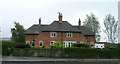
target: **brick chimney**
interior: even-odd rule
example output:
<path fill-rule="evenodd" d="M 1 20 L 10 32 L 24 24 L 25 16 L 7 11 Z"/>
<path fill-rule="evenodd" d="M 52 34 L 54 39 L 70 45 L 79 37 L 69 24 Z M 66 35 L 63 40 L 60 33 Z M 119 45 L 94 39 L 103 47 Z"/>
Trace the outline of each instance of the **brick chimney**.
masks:
<path fill-rule="evenodd" d="M 78 22 L 79 24 L 79 29 L 81 26 L 81 22 L 80 17 Z"/>
<path fill-rule="evenodd" d="M 59 12 L 59 17 L 58 18 L 60 23 L 62 23 L 62 13 Z"/>
<path fill-rule="evenodd" d="M 41 18 L 39 18 L 39 26 L 41 26 Z"/>

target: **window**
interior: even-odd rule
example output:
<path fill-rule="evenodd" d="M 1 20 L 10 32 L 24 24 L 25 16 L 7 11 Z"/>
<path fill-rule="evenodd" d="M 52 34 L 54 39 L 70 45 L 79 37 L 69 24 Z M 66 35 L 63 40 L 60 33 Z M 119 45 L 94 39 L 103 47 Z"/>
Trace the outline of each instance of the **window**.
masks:
<path fill-rule="evenodd" d="M 95 46 L 94 45 L 93 41 L 92 43 L 91 41 L 91 47 Z"/>
<path fill-rule="evenodd" d="M 30 41 L 26 41 L 26 44 L 30 44 Z"/>
<path fill-rule="evenodd" d="M 89 42 L 86 43 L 89 45 Z"/>
<path fill-rule="evenodd" d="M 41 41 L 39 41 L 39 47 L 43 46 L 43 42 Z"/>
<path fill-rule="evenodd" d="M 51 41 L 50 44 L 50 45 L 54 43 L 55 43 L 55 41 Z"/>
<path fill-rule="evenodd" d="M 83 42 L 80 42 L 81 45 Z"/>
<path fill-rule="evenodd" d="M 51 32 L 50 35 L 50 37 L 56 37 L 57 36 L 56 32 Z"/>
<path fill-rule="evenodd" d="M 67 37 L 72 37 L 72 32 L 68 32 L 67 35 Z"/>
<path fill-rule="evenodd" d="M 35 42 L 33 39 L 32 44 L 33 47 L 35 43 Z"/>

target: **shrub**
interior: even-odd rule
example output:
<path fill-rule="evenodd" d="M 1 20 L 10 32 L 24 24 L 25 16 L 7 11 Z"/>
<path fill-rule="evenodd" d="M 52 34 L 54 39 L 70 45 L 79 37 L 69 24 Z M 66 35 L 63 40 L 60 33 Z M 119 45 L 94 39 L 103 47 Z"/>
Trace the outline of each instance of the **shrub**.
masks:
<path fill-rule="evenodd" d="M 91 47 L 87 44 L 79 43 L 73 43 L 72 46 L 73 47 L 85 48 L 89 48 Z"/>
<path fill-rule="evenodd" d="M 13 47 L 14 45 L 14 43 L 9 41 L 2 41 L 2 54 L 3 56 L 10 55 Z"/>
<path fill-rule="evenodd" d="M 119 58 L 120 57 L 118 53 L 120 53 L 119 49 L 115 48 L 117 49 L 104 49 L 100 50 L 102 49 L 88 48 L 64 48 L 64 56 L 67 58 Z M 114 52 L 114 53 L 113 54 L 113 52 Z"/>
<path fill-rule="evenodd" d="M 57 41 L 59 42 L 56 42 L 52 44 L 51 45 L 50 47 L 55 49 L 58 48 L 64 48 L 64 47 L 61 42 Z"/>
<path fill-rule="evenodd" d="M 26 44 L 28 45 L 24 44 L 15 44 L 14 47 L 17 48 L 30 48 L 30 45 Z"/>

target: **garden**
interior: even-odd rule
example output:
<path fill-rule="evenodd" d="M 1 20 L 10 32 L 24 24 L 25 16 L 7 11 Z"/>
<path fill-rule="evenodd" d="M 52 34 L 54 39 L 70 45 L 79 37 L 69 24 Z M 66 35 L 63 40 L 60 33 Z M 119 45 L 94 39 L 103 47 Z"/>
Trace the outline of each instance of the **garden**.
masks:
<path fill-rule="evenodd" d="M 72 44 L 72 47 L 64 48 L 64 46 L 60 43 L 62 42 L 57 42 L 53 44 L 52 44 L 50 48 L 43 48 L 45 47 L 35 48 L 31 47 L 28 45 L 15 43 L 3 41 L 2 44 L 2 54 L 3 56 L 7 56 L 11 54 L 14 56 L 31 57 L 51 57 L 66 58 L 75 58 L 84 59 L 88 58 L 101 59 L 116 59 L 120 58 L 120 48 L 106 48 L 102 49 L 90 48 L 90 46 L 86 44 Z"/>

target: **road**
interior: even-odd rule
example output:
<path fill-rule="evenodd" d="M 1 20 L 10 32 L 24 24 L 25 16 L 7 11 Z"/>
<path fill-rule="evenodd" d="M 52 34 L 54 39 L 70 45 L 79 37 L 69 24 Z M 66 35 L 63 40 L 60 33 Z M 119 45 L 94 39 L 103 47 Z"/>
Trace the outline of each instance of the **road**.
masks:
<path fill-rule="evenodd" d="M 120 64 L 119 62 L 47 62 L 49 61 L 45 62 L 39 61 L 41 62 L 37 61 L 5 61 L 1 63 L 4 64 Z"/>

